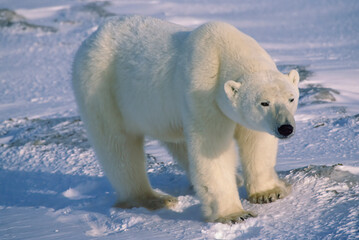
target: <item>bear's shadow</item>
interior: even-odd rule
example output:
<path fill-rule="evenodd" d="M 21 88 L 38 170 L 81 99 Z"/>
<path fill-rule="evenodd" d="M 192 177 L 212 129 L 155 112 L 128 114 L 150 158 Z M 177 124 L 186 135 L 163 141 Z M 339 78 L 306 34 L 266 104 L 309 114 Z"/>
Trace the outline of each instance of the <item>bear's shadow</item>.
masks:
<path fill-rule="evenodd" d="M 0 169 L 0 205 L 4 206 L 27 207 L 45 207 L 57 210 L 69 207 L 74 210 L 82 210 L 106 214 L 116 201 L 116 195 L 106 177 L 64 174 L 59 171 L 55 172 L 27 171 Z M 36 119 L 9 119 L 2 123 L 3 126 L 0 133 L 0 138 L 12 137 L 10 141 L 5 144 L 0 144 L 0 148 L 4 150 L 9 149 L 19 150 L 30 145 L 38 152 L 44 151 L 41 146 L 48 146 L 55 147 L 59 145 L 68 149 L 77 148 L 81 151 L 92 151 L 82 122 L 79 117 L 60 117 L 62 118 Z M 172 162 L 164 163 L 158 160 L 155 156 L 147 154 L 148 165 L 153 171 L 148 173 L 151 184 L 155 189 L 176 197 L 192 195 L 196 199 L 194 191 L 185 173 L 177 164 Z M 131 211 L 158 215 L 162 218 L 202 221 L 200 204 L 195 204 L 177 211 L 161 210 L 152 212 L 142 208 L 130 210 Z M 243 187 L 239 189 L 241 199 L 246 198 L 246 192 Z M 57 161 L 65 161 L 60 159 Z"/>

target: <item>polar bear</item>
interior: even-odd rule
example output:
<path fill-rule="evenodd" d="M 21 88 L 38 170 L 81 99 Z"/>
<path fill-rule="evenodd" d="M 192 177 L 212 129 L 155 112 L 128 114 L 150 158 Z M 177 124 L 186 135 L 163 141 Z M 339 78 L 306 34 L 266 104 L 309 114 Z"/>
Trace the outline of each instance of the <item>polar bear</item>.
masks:
<path fill-rule="evenodd" d="M 289 188 L 277 175 L 274 169 L 276 161 L 278 138 L 287 138 L 293 135 L 295 128 L 294 114 L 296 110 L 299 96 L 298 87 L 299 75 L 294 69 L 287 75 L 280 73 L 269 55 L 255 40 L 228 24 L 219 22 L 210 22 L 193 30 L 160 20 L 148 17 L 133 16 L 121 18 L 116 17 L 108 20 L 82 44 L 75 57 L 73 65 L 73 86 L 79 111 L 98 159 L 118 195 L 117 208 L 143 207 L 153 209 L 173 207 L 178 201 L 175 197 L 158 193 L 152 189 L 147 176 L 143 144 L 145 137 L 158 139 L 187 172 L 201 203 L 204 216 L 207 221 L 227 223 L 239 222 L 255 214 L 244 210 L 240 201 L 236 180 L 237 156 L 239 152 L 244 174 L 245 184 L 250 200 L 255 203 L 271 202 L 288 194 Z"/>

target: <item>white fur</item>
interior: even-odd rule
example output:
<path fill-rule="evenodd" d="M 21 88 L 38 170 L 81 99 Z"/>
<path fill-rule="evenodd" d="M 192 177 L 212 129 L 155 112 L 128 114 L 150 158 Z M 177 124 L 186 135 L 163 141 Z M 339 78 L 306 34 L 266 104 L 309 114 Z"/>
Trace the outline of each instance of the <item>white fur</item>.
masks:
<path fill-rule="evenodd" d="M 294 123 L 293 115 L 296 109 L 298 98 L 298 72 L 292 71 L 288 76 L 280 73 L 271 58 L 253 39 L 227 24 L 218 22 L 205 24 L 192 31 L 174 24 L 151 18 L 129 17 L 110 19 L 82 44 L 75 58 L 73 69 L 73 85 L 80 113 L 98 157 L 108 177 L 118 194 L 120 206 L 144 206 L 150 208 L 147 200 L 151 198 L 151 204 L 167 197 L 158 194 L 153 191 L 146 175 L 145 160 L 143 149 L 143 139 L 147 136 L 160 140 L 188 172 L 197 194 L 201 200 L 205 218 L 209 221 L 225 221 L 241 217 L 248 213 L 243 210 L 238 194 L 236 182 L 236 154 L 235 142 L 238 144 L 248 192 L 251 197 L 279 188 L 286 190 L 284 184 L 279 180 L 274 168 L 276 162 L 278 127 L 283 124 Z M 265 107 L 260 105 L 261 101 L 269 101 L 271 106 Z M 294 102 L 290 103 L 289 98 L 294 98 Z"/>

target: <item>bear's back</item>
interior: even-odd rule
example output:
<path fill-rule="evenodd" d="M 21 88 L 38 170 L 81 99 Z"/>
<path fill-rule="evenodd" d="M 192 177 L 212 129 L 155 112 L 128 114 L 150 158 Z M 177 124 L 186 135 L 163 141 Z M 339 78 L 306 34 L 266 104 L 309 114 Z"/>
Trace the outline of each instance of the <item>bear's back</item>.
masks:
<path fill-rule="evenodd" d="M 132 16 L 130 17 L 117 17 L 111 18 L 105 22 L 99 30 L 99 38 L 103 38 L 107 40 L 113 41 L 117 49 L 118 60 L 125 58 L 127 62 L 131 58 L 135 61 L 147 60 L 156 61 L 161 61 L 161 58 L 166 57 L 166 55 L 174 55 L 178 50 L 189 33 L 189 29 L 172 23 L 149 17 Z M 125 52 L 131 52 L 130 56 Z"/>

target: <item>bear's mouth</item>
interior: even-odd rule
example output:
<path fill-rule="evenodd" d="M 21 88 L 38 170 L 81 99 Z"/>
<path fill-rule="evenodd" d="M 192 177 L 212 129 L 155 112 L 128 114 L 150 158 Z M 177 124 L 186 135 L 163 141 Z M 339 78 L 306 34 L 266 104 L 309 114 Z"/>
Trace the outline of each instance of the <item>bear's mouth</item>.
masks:
<path fill-rule="evenodd" d="M 280 135 L 279 134 L 275 136 L 279 139 L 287 139 L 291 138 L 294 134 L 288 135 L 290 136 L 286 136 Z"/>

